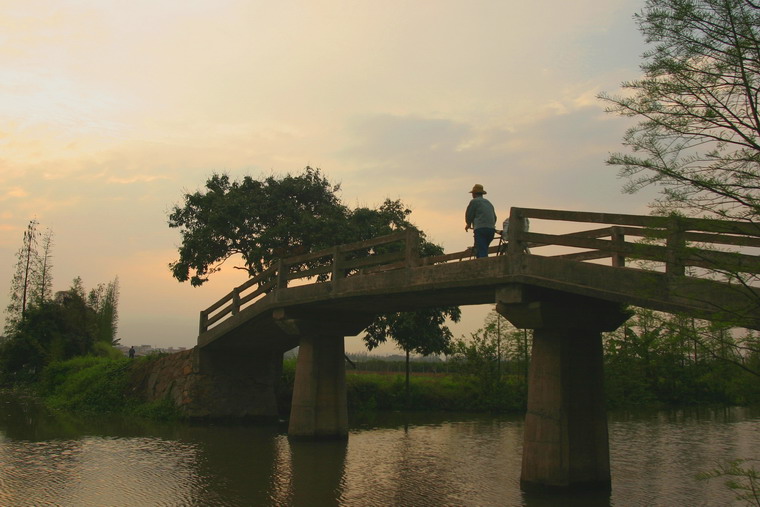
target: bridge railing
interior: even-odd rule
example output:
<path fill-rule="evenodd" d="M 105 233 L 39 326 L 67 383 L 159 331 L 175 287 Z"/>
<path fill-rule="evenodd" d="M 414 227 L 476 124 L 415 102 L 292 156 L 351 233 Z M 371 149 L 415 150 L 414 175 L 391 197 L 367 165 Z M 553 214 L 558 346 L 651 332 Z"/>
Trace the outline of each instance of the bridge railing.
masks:
<path fill-rule="evenodd" d="M 311 281 L 315 283 L 328 282 L 338 283 L 342 279 L 361 274 L 376 272 L 390 269 L 415 266 L 420 264 L 419 249 L 419 231 L 412 228 L 396 233 L 363 241 L 336 246 L 328 249 L 278 260 L 265 270 L 234 289 L 211 306 L 200 312 L 199 332 L 204 333 L 225 319 L 238 313 L 245 307 L 260 299 L 276 288 L 286 288 L 290 285 Z"/>
<path fill-rule="evenodd" d="M 760 256 L 746 253 L 747 249 L 760 247 L 760 226 L 747 222 L 730 221 L 669 216 L 663 217 L 522 208 L 511 208 L 510 224 L 508 254 L 514 256 L 523 254 L 529 248 L 531 254 L 540 254 L 540 247 L 561 246 L 582 250 L 577 252 L 550 255 L 554 257 L 582 261 L 610 258 L 613 266 L 624 267 L 627 259 L 661 262 L 667 274 L 684 275 L 688 267 L 693 267 L 733 274 L 760 274 Z M 553 234 L 525 231 L 523 218 L 538 220 L 601 224 L 607 224 L 603 227 L 563 234 Z M 724 251 L 726 246 L 745 251 Z"/>
<path fill-rule="evenodd" d="M 744 222 L 676 217 L 664 217 L 523 208 L 511 208 L 506 248 L 491 247 L 490 252 L 506 255 L 508 264 L 519 263 L 522 255 L 541 255 L 545 246 L 574 251 L 567 253 L 547 252 L 545 256 L 576 261 L 592 261 L 610 259 L 613 267 L 626 267 L 629 260 L 653 261 L 662 266 L 667 274 L 686 275 L 689 267 L 730 274 L 745 283 L 747 273 L 751 277 L 760 273 L 760 256 L 746 253 L 753 248 L 760 248 L 760 225 Z M 344 278 L 406 267 L 424 266 L 472 259 L 472 250 L 420 258 L 419 230 L 409 229 L 389 235 L 278 260 L 267 269 L 236 288 L 201 313 L 199 331 L 203 333 L 276 289 L 304 283 L 340 282 Z M 594 224 L 593 228 L 561 234 L 536 232 L 537 221 L 566 222 Z M 531 230 L 525 230 L 525 219 L 532 219 Z M 726 246 L 739 251 L 725 251 Z"/>

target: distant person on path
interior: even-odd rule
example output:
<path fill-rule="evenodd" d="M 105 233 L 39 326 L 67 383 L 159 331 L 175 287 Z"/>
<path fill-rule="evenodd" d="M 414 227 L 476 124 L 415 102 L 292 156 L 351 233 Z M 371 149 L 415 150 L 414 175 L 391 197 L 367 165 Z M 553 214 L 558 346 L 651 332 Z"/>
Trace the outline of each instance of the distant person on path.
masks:
<path fill-rule="evenodd" d="M 466 210 L 465 217 L 466 224 L 465 231 L 474 230 L 475 246 L 474 244 L 476 258 L 487 257 L 489 246 L 493 239 L 495 234 L 495 226 L 497 219 L 493 205 L 483 197 L 486 193 L 482 184 L 475 184 L 470 192 L 472 195 L 472 199 L 469 203 Z"/>
<path fill-rule="evenodd" d="M 136 352 L 133 345 L 129 350 L 128 354 L 130 359 L 134 358 Z"/>

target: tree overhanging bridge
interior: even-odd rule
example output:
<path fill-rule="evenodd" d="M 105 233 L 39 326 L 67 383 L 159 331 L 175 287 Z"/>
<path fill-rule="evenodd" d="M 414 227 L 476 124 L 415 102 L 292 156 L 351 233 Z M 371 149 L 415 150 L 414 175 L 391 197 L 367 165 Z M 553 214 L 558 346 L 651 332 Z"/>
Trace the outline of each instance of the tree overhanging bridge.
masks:
<path fill-rule="evenodd" d="M 300 345 L 288 432 L 293 437 L 346 438 L 347 425 L 343 337 L 359 334 L 378 314 L 447 305 L 495 304 L 498 312 L 519 328 L 534 329 L 524 440 L 521 483 L 525 487 L 610 487 L 609 451 L 604 403 L 601 332 L 616 330 L 630 315 L 627 304 L 730 323 L 738 327 L 760 329 L 760 291 L 751 282 L 760 269 L 760 228 L 750 223 L 713 220 L 518 208 L 511 209 L 508 233 L 487 258 L 473 259 L 468 251 L 429 257 L 419 257 L 420 234 L 413 228 L 382 237 L 279 260 L 201 312 L 198 346 L 200 370 L 256 392 L 244 409 L 247 415 L 276 416 L 275 389 L 284 351 Z"/>

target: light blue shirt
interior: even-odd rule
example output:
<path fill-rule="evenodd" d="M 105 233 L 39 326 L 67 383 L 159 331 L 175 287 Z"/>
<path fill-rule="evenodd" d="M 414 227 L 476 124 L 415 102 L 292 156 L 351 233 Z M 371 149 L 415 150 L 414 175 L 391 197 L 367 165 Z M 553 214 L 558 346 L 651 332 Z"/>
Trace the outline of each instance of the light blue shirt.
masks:
<path fill-rule="evenodd" d="M 465 215 L 466 225 L 470 226 L 473 229 L 487 228 L 494 229 L 497 219 L 493 205 L 486 199 L 481 196 L 473 198 L 469 203 Z"/>

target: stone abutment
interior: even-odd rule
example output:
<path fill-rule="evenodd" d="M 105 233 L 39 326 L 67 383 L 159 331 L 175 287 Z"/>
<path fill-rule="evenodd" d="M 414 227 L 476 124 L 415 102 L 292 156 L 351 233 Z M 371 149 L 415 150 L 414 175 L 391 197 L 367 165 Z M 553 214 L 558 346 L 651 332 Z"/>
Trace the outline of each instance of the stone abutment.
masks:
<path fill-rule="evenodd" d="M 133 394 L 147 402 L 168 400 L 186 416 L 193 419 L 225 419 L 266 421 L 277 421 L 279 417 L 277 398 L 278 385 L 282 372 L 282 353 L 273 351 L 231 350 L 212 351 L 196 348 L 164 356 L 136 365 L 132 376 Z"/>

